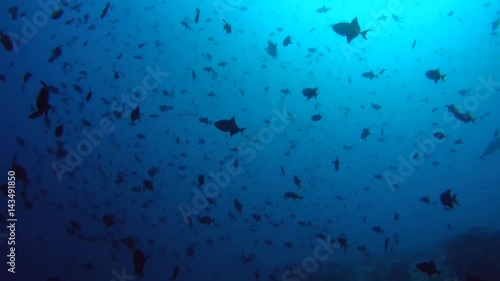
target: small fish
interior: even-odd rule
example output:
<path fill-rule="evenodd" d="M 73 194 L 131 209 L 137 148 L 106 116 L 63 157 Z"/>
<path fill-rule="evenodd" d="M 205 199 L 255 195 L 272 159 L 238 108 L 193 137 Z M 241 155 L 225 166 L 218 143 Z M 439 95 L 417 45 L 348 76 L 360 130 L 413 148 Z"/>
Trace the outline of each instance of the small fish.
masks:
<path fill-rule="evenodd" d="M 179 273 L 179 266 L 176 265 L 174 268 L 172 276 L 170 280 L 175 280 L 177 277 Z"/>
<path fill-rule="evenodd" d="M 322 119 L 322 115 L 318 113 L 318 114 L 313 115 L 311 118 L 312 121 L 320 121 L 318 120 Z"/>
<path fill-rule="evenodd" d="M 370 134 L 369 128 L 364 128 L 361 134 L 361 139 L 365 140 L 366 141 L 367 136 L 371 135 Z"/>
<path fill-rule="evenodd" d="M 134 272 L 140 276 L 144 276 L 144 267 L 147 260 L 147 258 L 141 250 L 137 249 L 136 249 L 133 254 Z"/>
<path fill-rule="evenodd" d="M 429 79 L 434 81 L 435 83 L 435 84 L 440 80 L 445 81 L 444 79 L 446 76 L 446 74 L 440 74 L 440 71 L 438 67 L 437 69 L 433 70 L 428 70 L 425 74 L 425 76 Z"/>
<path fill-rule="evenodd" d="M 199 175 L 197 179 L 198 181 L 198 186 L 202 186 L 203 185 L 205 180 L 204 175 Z"/>
<path fill-rule="evenodd" d="M 283 46 L 285 46 L 285 47 L 291 44 L 293 44 L 291 40 L 291 36 L 287 36 L 283 41 Z"/>
<path fill-rule="evenodd" d="M 335 161 L 331 161 L 333 162 L 335 171 L 338 171 L 339 170 L 340 162 L 338 158 L 337 156 Z"/>
<path fill-rule="evenodd" d="M 375 226 L 371 228 L 373 229 L 372 230 L 378 234 L 382 233 L 383 232 L 385 231 L 379 226 Z"/>
<path fill-rule="evenodd" d="M 417 42 L 417 41 L 415 38 L 412 45 L 412 49 L 414 49 Z"/>
<path fill-rule="evenodd" d="M 284 194 L 284 198 L 287 199 L 293 199 L 294 202 L 295 200 L 296 199 L 303 199 L 303 197 L 302 197 L 297 194 L 293 192 L 287 192 L 285 193 Z"/>
<path fill-rule="evenodd" d="M 231 137 L 236 134 L 240 132 L 243 134 L 244 130 L 246 130 L 246 128 L 239 128 L 238 125 L 237 125 L 234 117 L 230 118 L 232 119 L 226 120 L 221 120 L 217 121 L 214 123 L 215 127 L 223 132 L 229 132 Z"/>
<path fill-rule="evenodd" d="M 386 254 L 388 250 L 389 241 L 389 238 L 386 238 L 384 246 L 385 252 Z"/>
<path fill-rule="evenodd" d="M 133 109 L 130 115 L 131 121 L 132 122 L 136 121 L 136 120 L 140 122 L 141 121 L 140 118 L 142 115 L 140 112 L 140 109 L 138 105 L 134 110 Z"/>
<path fill-rule="evenodd" d="M 60 125 L 56 127 L 54 133 L 55 136 L 58 137 L 62 136 L 63 132 L 63 125 Z"/>
<path fill-rule="evenodd" d="M 26 72 L 23 77 L 23 81 L 22 90 L 24 91 L 26 83 L 29 81 L 32 76 L 33 75 L 29 72 Z"/>
<path fill-rule="evenodd" d="M 307 100 L 309 100 L 317 97 L 319 93 L 317 92 L 318 90 L 318 88 L 305 88 L 301 90 L 303 91 L 302 92 L 303 96 L 307 97 Z"/>
<path fill-rule="evenodd" d="M 435 132 L 434 134 L 433 132 L 433 137 L 434 137 L 439 140 L 442 140 L 448 137 L 442 132 Z"/>
<path fill-rule="evenodd" d="M 432 277 L 432 275 L 436 274 L 439 276 L 441 273 L 441 271 L 438 271 L 433 261 L 432 260 L 428 262 L 422 262 L 417 264 L 416 266 L 418 270 L 422 272 L 427 274 L 430 277 Z"/>
<path fill-rule="evenodd" d="M 232 28 L 231 25 L 224 20 L 223 21 L 223 30 L 227 33 L 225 34 L 230 34 L 232 32 Z"/>
<path fill-rule="evenodd" d="M 454 209 L 454 204 L 459 205 L 460 205 L 457 200 L 457 196 L 458 194 L 451 195 L 451 189 L 449 189 L 447 190 L 441 194 L 440 195 L 440 200 L 443 205 L 452 209 Z"/>
<path fill-rule="evenodd" d="M 365 72 L 361 74 L 363 76 L 361 77 L 369 78 L 371 80 L 374 78 L 378 78 L 378 74 L 377 76 L 373 71 L 372 69 L 370 72 Z"/>
<path fill-rule="evenodd" d="M 195 16 L 195 23 L 198 23 L 200 15 L 200 11 L 197 7 L 196 9 Z"/>
<path fill-rule="evenodd" d="M 59 9 L 55 11 L 51 14 L 51 18 L 53 19 L 57 19 L 56 20 L 60 18 L 61 18 L 64 13 L 65 12 L 61 9 Z"/>
<path fill-rule="evenodd" d="M 500 19 L 498 19 L 492 22 L 492 32 L 495 32 L 498 27 L 500 23 Z"/>
<path fill-rule="evenodd" d="M 109 1 L 105 6 L 101 12 L 100 17 L 102 19 L 106 16 L 111 4 L 110 3 Z"/>
<path fill-rule="evenodd" d="M 326 7 L 324 4 L 322 7 L 317 9 L 316 12 L 317 13 L 326 13 L 332 9 L 330 8 L 326 8 Z"/>
<path fill-rule="evenodd" d="M 294 184 L 298 187 L 300 188 L 301 186 L 301 181 L 298 177 L 294 175 L 293 180 L 294 180 Z"/>
<path fill-rule="evenodd" d="M 233 202 L 233 204 L 236 210 L 240 213 L 241 213 L 242 209 L 242 205 L 239 201 L 238 199 L 234 199 Z"/>
<path fill-rule="evenodd" d="M 430 204 L 430 200 L 428 196 L 424 196 L 424 197 L 419 198 L 419 201 L 425 203 Z"/>
<path fill-rule="evenodd" d="M 52 53 L 50 57 L 49 58 L 48 62 L 51 63 L 62 55 L 62 45 L 58 46 L 52 50 Z"/>

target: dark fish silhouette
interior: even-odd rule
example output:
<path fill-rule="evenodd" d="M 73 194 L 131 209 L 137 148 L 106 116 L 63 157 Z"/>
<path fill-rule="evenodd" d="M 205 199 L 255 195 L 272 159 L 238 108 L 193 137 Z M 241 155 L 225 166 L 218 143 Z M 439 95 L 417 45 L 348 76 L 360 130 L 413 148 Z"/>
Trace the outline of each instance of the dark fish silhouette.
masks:
<path fill-rule="evenodd" d="M 198 186 L 202 186 L 204 184 L 205 178 L 204 180 L 204 175 L 199 175 L 197 181 L 198 179 Z"/>
<path fill-rule="evenodd" d="M 57 126 L 54 132 L 54 134 L 56 137 L 60 137 L 63 133 L 63 125 L 58 125 L 60 126 Z"/>
<path fill-rule="evenodd" d="M 36 103 L 37 109 L 38 110 L 34 112 L 28 117 L 31 119 L 37 118 L 41 116 L 45 113 L 45 122 L 47 126 L 50 124 L 50 120 L 48 118 L 48 111 L 53 108 L 49 103 L 50 91 L 48 86 L 42 81 L 40 81 L 43 86 L 38 95 Z"/>
<path fill-rule="evenodd" d="M 382 233 L 380 232 L 384 232 L 384 230 L 379 226 L 375 226 L 371 228 L 373 229 L 372 230 L 378 234 Z"/>
<path fill-rule="evenodd" d="M 302 199 L 304 198 L 300 196 L 293 192 L 287 192 L 284 194 L 284 198 L 287 199 L 293 199 L 295 202 L 295 199 Z"/>
<path fill-rule="evenodd" d="M 246 128 L 239 128 L 236 123 L 235 120 L 235 118 L 234 117 L 229 120 L 221 120 L 217 121 L 214 123 L 215 127 L 222 131 L 223 132 L 229 132 L 231 137 L 236 134 L 240 132 L 243 134 L 243 133 Z"/>
<path fill-rule="evenodd" d="M 211 216 L 207 216 L 199 217 L 198 215 L 198 221 L 202 224 L 209 225 L 213 223 L 216 227 L 220 227 L 219 226 L 215 221 L 216 220 L 210 217 Z"/>
<path fill-rule="evenodd" d="M 460 112 L 458 108 L 454 105 L 456 104 L 452 104 L 450 105 L 446 105 L 447 108 L 450 113 L 458 120 L 465 123 L 473 122 L 473 124 L 475 120 L 470 113 L 471 112 Z"/>
<path fill-rule="evenodd" d="M 240 214 L 242 210 L 242 204 L 238 201 L 240 200 L 234 199 L 233 202 L 235 208 Z"/>
<path fill-rule="evenodd" d="M 361 135 L 361 139 L 365 140 L 366 141 L 367 136 L 369 136 L 370 135 L 369 128 L 364 128 Z"/>
<path fill-rule="evenodd" d="M 177 277 L 179 273 L 179 266 L 175 266 L 172 276 L 170 280 L 175 280 Z"/>
<path fill-rule="evenodd" d="M 266 50 L 266 53 L 272 57 L 275 58 L 278 56 L 277 45 L 277 44 L 270 41 L 268 41 L 268 45 L 265 50 Z"/>
<path fill-rule="evenodd" d="M 322 7 L 317 9 L 316 12 L 317 13 L 326 13 L 332 9 L 330 8 L 326 8 L 326 7 L 324 4 Z"/>
<path fill-rule="evenodd" d="M 65 12 L 61 9 L 59 9 L 55 11 L 51 14 L 51 18 L 53 19 L 57 19 L 56 20 L 60 18 L 61 18 L 64 13 Z"/>
<path fill-rule="evenodd" d="M 26 72 L 23 77 L 23 81 L 22 90 L 24 91 L 26 83 L 29 81 L 32 76 L 33 75 L 29 72 Z"/>
<path fill-rule="evenodd" d="M 432 277 L 432 275 L 436 274 L 439 276 L 441 273 L 441 271 L 438 271 L 433 261 L 431 260 L 432 261 L 419 263 L 416 265 L 417 269 L 424 273 L 425 273 L 430 277 Z"/>
<path fill-rule="evenodd" d="M 285 47 L 291 44 L 293 44 L 291 40 L 291 38 L 292 37 L 288 36 L 283 40 L 283 46 L 285 46 Z"/>
<path fill-rule="evenodd" d="M 316 121 L 315 122 L 320 120 L 321 118 L 322 120 L 322 115 L 320 114 L 316 114 L 312 116 L 311 119 L 312 121 Z"/>
<path fill-rule="evenodd" d="M 195 18 L 195 23 L 198 23 L 200 14 L 200 10 L 197 8 L 196 7 Z"/>
<path fill-rule="evenodd" d="M 208 117 L 201 117 L 200 119 L 199 117 L 199 122 L 206 124 L 204 125 L 213 124 L 213 122 L 209 121 Z"/>
<path fill-rule="evenodd" d="M 357 17 L 355 17 L 350 23 L 346 22 L 341 22 L 333 25 L 332 27 L 333 31 L 342 36 L 345 36 L 347 40 L 348 44 L 354 39 L 360 35 L 366 40 L 366 35 L 369 30 L 370 32 L 370 29 L 363 31 L 361 31 L 358 21 Z"/>
<path fill-rule="evenodd" d="M 227 33 L 225 34 L 230 34 L 232 32 L 232 28 L 231 25 L 224 20 L 223 21 L 223 30 Z"/>
<path fill-rule="evenodd" d="M 294 175 L 293 180 L 294 180 L 294 184 L 298 187 L 300 188 L 301 186 L 301 181 L 298 177 Z"/>
<path fill-rule="evenodd" d="M 317 92 L 318 90 L 317 86 L 316 88 L 306 88 L 302 89 L 302 92 L 303 96 L 307 97 L 307 101 L 313 98 L 317 99 L 316 98 L 319 93 Z"/>
<path fill-rule="evenodd" d="M 106 16 L 111 4 L 109 3 L 111 2 L 108 2 L 101 12 L 100 18 L 102 19 Z"/>
<path fill-rule="evenodd" d="M 434 81 L 435 83 L 435 84 L 440 80 L 445 81 L 444 79 L 446 75 L 447 74 L 440 74 L 440 71 L 438 67 L 437 69 L 433 70 L 428 70 L 425 74 L 425 76 L 429 79 Z"/>
<path fill-rule="evenodd" d="M 134 272 L 140 276 L 144 276 L 144 268 L 147 258 L 141 250 L 137 249 L 136 249 L 133 254 Z"/>
<path fill-rule="evenodd" d="M 347 238 L 343 237 L 338 237 L 337 240 L 341 248 L 344 248 L 344 252 L 346 252 L 349 246 L 347 243 Z"/>
<path fill-rule="evenodd" d="M 48 61 L 50 63 L 51 63 L 56 59 L 62 55 L 62 45 L 58 46 L 52 50 L 52 53 Z"/>
<path fill-rule="evenodd" d="M 378 78 L 378 74 L 377 76 L 373 71 L 372 69 L 370 72 L 365 72 L 361 74 L 363 76 L 361 77 L 369 78 L 371 80 L 374 78 Z"/>
<path fill-rule="evenodd" d="M 335 171 L 338 171 L 339 170 L 340 162 L 338 159 L 338 158 L 337 156 L 335 161 L 332 161 L 334 165 Z"/>
<path fill-rule="evenodd" d="M 480 157 L 480 159 L 484 160 L 485 157 L 494 153 L 498 151 L 500 151 L 500 137 L 495 137 L 495 139 L 494 139 L 487 145 L 482 154 Z"/>
<path fill-rule="evenodd" d="M 0 41 L 4 47 L 5 49 L 5 50 L 9 51 L 9 52 L 13 50 L 14 43 L 13 42 L 12 38 L 8 35 L 4 34 L 3 31 L 0 31 Z"/>
<path fill-rule="evenodd" d="M 454 209 L 454 204 L 460 205 L 457 200 L 457 196 L 458 194 L 451 195 L 451 189 L 448 189 L 448 190 L 441 194 L 440 195 L 440 200 L 443 205 L 452 209 Z"/>
<path fill-rule="evenodd" d="M 139 106 L 138 106 L 131 112 L 130 117 L 132 122 L 137 121 L 135 120 L 141 121 L 140 118 L 142 114 L 140 112 Z"/>
<path fill-rule="evenodd" d="M 389 238 L 386 238 L 384 245 L 385 252 L 386 254 L 388 249 L 389 243 Z"/>

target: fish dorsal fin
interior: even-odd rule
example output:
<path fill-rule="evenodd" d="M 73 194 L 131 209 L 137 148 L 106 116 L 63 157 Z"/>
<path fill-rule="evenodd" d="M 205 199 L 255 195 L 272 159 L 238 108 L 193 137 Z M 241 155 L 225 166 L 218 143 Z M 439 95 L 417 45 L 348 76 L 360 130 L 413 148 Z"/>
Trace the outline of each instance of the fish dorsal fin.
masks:
<path fill-rule="evenodd" d="M 358 18 L 356 17 L 351 21 L 351 25 L 355 27 L 359 28 Z"/>

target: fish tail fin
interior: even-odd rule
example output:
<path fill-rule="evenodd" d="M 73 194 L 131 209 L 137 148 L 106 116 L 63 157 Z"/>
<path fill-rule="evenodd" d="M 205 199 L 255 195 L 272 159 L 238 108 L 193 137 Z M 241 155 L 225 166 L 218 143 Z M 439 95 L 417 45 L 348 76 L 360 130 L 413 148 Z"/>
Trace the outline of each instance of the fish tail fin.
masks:
<path fill-rule="evenodd" d="M 457 200 L 458 193 L 457 195 L 456 193 L 453 197 L 453 202 L 458 205 L 460 205 L 460 204 Z"/>
<path fill-rule="evenodd" d="M 363 31 L 360 33 L 362 37 L 366 40 L 367 40 L 367 37 L 366 36 L 369 31 L 371 31 L 371 29 L 366 29 L 368 30 Z"/>
<path fill-rule="evenodd" d="M 440 77 L 443 82 L 445 81 L 445 77 L 448 75 L 444 74 L 442 75 L 440 76 L 442 77 Z"/>
<path fill-rule="evenodd" d="M 29 115 L 29 119 L 34 119 L 39 117 L 43 115 L 44 112 L 42 111 L 37 111 L 33 112 L 33 113 Z"/>

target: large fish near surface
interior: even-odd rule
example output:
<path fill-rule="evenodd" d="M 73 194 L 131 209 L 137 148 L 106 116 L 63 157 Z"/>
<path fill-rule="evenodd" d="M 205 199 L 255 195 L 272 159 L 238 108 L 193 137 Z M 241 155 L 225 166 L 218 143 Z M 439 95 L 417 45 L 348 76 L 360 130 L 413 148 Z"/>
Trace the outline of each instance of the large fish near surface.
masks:
<path fill-rule="evenodd" d="M 484 150 L 482 156 L 481 154 L 480 159 L 484 159 L 484 157 L 492 154 L 500 150 L 500 137 L 498 137 L 496 138 L 490 142 Z"/>

